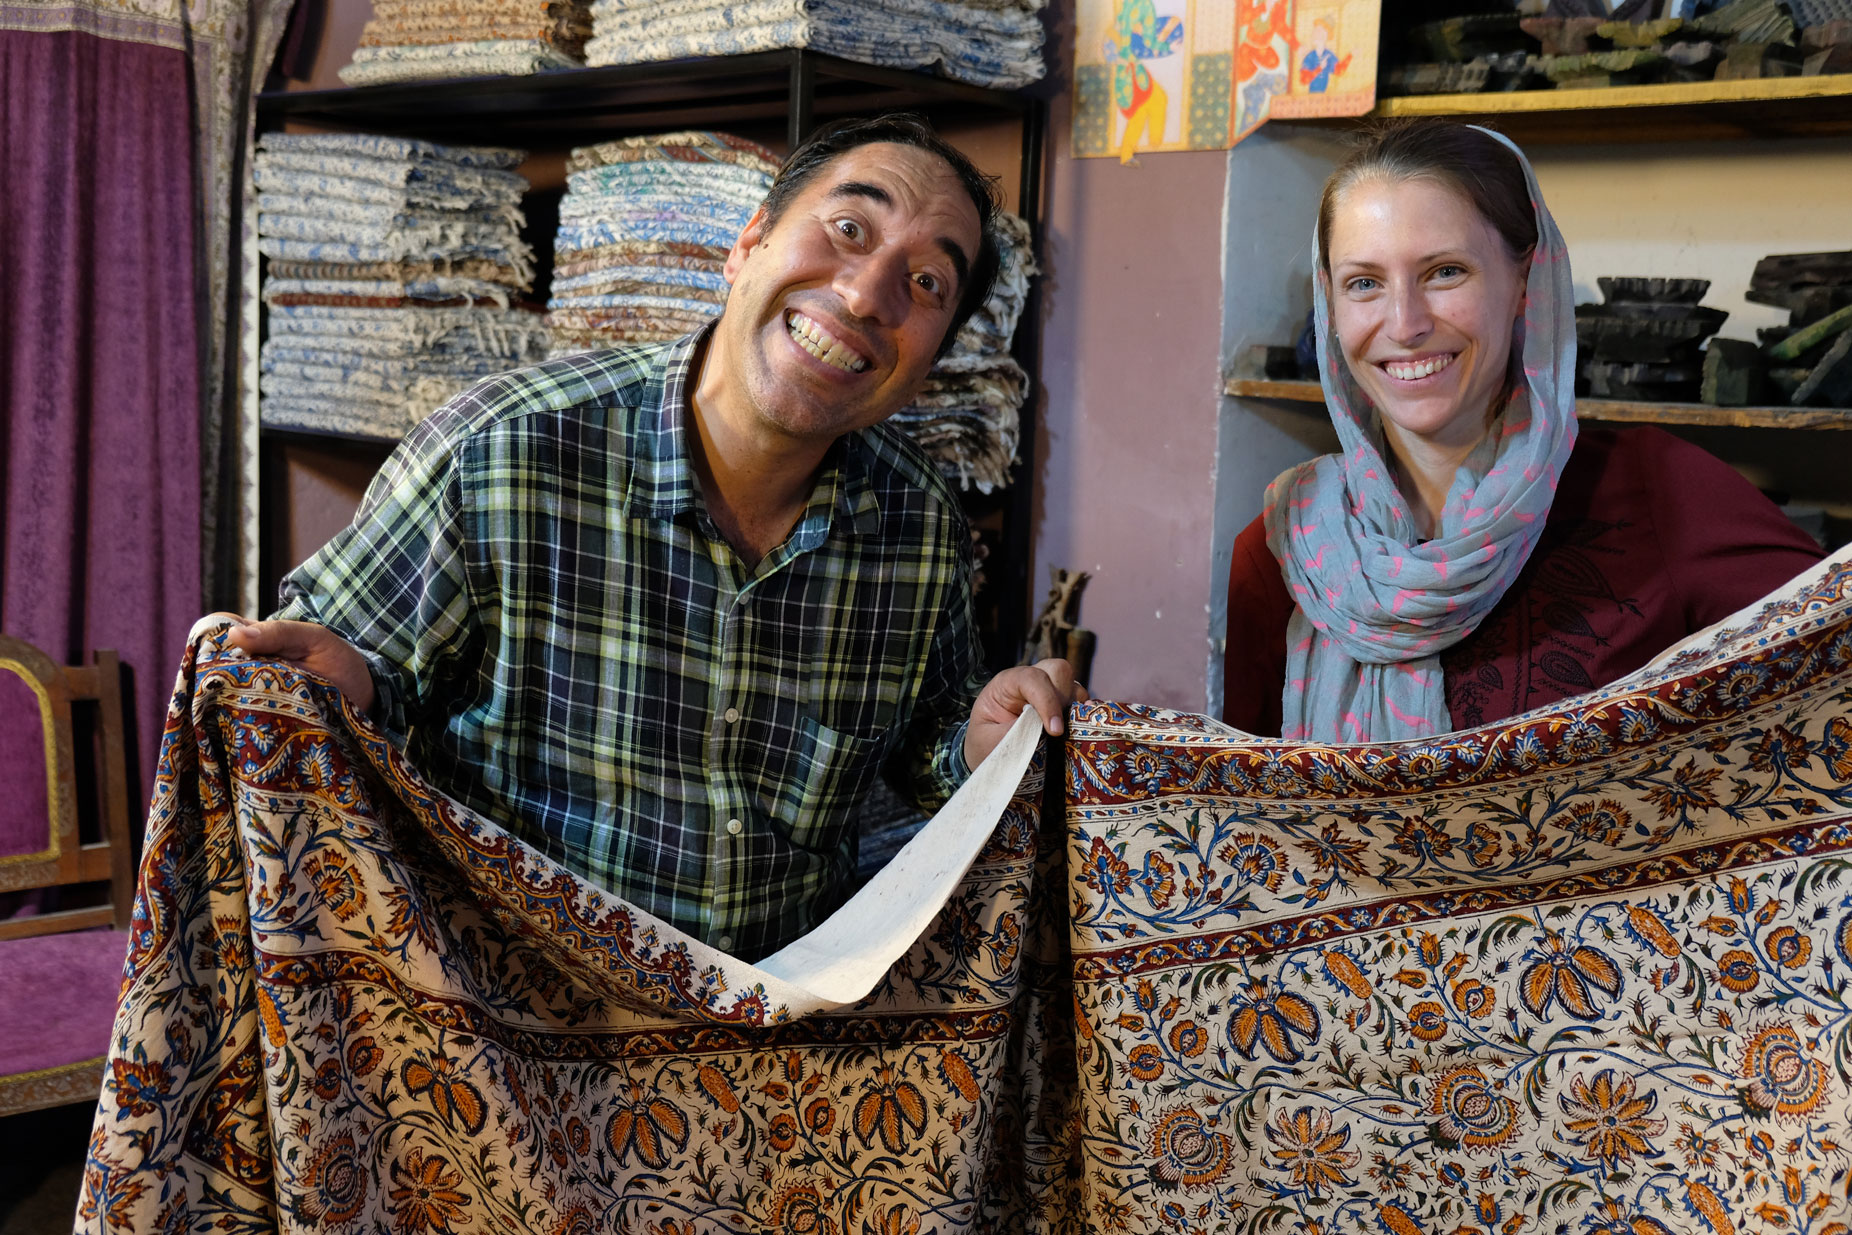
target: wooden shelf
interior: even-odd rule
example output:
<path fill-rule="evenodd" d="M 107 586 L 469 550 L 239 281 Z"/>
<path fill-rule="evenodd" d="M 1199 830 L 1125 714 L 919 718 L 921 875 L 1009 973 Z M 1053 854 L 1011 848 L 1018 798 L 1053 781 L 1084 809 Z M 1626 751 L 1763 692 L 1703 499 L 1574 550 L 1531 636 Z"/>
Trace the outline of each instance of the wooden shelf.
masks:
<path fill-rule="evenodd" d="M 1577 418 L 1610 423 L 1639 423 L 1715 427 L 1749 427 L 1795 429 L 1852 429 L 1852 409 L 1780 406 L 1721 407 L 1695 403 L 1662 403 L 1584 398 L 1577 400 Z M 1317 382 L 1267 379 L 1236 378 L 1226 381 L 1224 391 L 1228 396 L 1323 404 L 1323 391 Z"/>
<path fill-rule="evenodd" d="M 1381 100 L 1372 117 L 1437 116 L 1488 122 L 1521 144 L 1614 143 L 1671 140 L 1741 140 L 1772 137 L 1816 137 L 1852 135 L 1852 73 L 1819 76 L 1489 93 L 1406 96 Z M 1329 121 L 1286 121 L 1290 123 L 1334 123 Z"/>
<path fill-rule="evenodd" d="M 259 131 L 290 121 L 344 129 L 363 128 L 442 141 L 548 147 L 684 128 L 734 128 L 746 123 L 788 126 L 801 135 L 823 119 L 903 108 L 928 111 L 940 118 L 962 115 L 1027 119 L 1039 104 L 1029 96 L 916 73 L 877 67 L 800 49 L 559 71 L 538 74 L 392 83 L 352 88 L 264 92 L 256 99 Z"/>

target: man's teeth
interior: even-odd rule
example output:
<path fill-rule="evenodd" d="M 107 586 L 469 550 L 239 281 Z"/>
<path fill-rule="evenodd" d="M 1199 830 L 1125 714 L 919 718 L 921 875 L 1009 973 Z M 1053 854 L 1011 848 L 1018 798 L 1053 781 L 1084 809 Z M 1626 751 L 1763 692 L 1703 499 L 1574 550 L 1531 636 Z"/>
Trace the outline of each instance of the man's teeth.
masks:
<path fill-rule="evenodd" d="M 1415 380 L 1435 373 L 1446 367 L 1454 357 L 1450 355 L 1442 355 L 1415 363 L 1385 363 L 1384 368 L 1391 376 L 1401 380 Z"/>
<path fill-rule="evenodd" d="M 815 357 L 847 372 L 858 373 L 868 369 L 868 361 L 830 336 L 812 321 L 801 314 L 794 312 L 788 315 L 788 331 L 797 342 Z"/>

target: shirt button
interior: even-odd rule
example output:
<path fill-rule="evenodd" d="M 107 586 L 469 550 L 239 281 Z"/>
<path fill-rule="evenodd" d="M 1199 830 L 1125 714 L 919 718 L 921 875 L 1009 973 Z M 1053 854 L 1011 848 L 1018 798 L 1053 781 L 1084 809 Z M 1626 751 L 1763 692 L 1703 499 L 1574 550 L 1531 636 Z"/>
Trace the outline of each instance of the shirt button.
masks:
<path fill-rule="evenodd" d="M 741 718 L 741 713 L 737 708 L 729 707 L 724 714 L 724 719 L 727 724 L 736 724 Z"/>
<path fill-rule="evenodd" d="M 731 936 L 723 935 L 717 941 L 717 946 L 720 950 L 725 951 L 729 950 L 733 945 L 733 940 Z"/>
<path fill-rule="evenodd" d="M 737 836 L 743 831 L 743 824 L 739 819 L 735 818 L 729 820 L 726 825 L 726 830 L 730 836 Z"/>

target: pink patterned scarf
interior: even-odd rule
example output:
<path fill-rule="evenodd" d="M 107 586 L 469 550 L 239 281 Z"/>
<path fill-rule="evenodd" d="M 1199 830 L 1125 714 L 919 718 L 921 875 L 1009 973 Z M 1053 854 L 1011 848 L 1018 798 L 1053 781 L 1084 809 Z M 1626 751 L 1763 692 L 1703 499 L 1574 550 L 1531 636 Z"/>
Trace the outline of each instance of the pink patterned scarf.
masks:
<path fill-rule="evenodd" d="M 1523 154 L 1502 135 L 1491 134 L 1518 154 L 1535 207 L 1538 241 L 1527 279 L 1525 310 L 1514 327 L 1513 355 L 1521 360 L 1522 378 L 1482 442 L 1461 466 L 1446 499 L 1434 538 L 1423 542 L 1387 462 L 1379 417 L 1350 372 L 1333 333 L 1324 281 L 1314 279 L 1317 345 L 1324 394 L 1343 449 L 1288 470 L 1268 488 L 1265 516 L 1269 547 L 1280 562 L 1296 607 L 1288 625 L 1283 737 L 1353 743 L 1434 736 L 1451 728 L 1438 653 L 1469 635 L 1496 605 L 1524 565 L 1542 532 L 1558 479 L 1575 441 L 1573 288 L 1567 251 Z"/>

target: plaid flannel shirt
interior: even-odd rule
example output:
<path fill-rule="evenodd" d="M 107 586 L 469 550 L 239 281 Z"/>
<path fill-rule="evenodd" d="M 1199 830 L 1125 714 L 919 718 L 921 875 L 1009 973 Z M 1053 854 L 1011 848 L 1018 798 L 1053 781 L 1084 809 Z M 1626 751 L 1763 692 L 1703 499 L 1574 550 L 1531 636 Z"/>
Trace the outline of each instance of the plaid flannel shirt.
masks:
<path fill-rule="evenodd" d="M 878 771 L 921 808 L 936 809 L 968 772 L 961 753 L 967 715 L 981 682 L 971 607 L 971 556 L 965 519 L 929 462 L 891 425 L 844 437 L 831 448 L 807 506 L 787 540 L 754 566 L 739 559 L 711 522 L 687 456 L 688 391 L 703 332 L 667 345 L 622 347 L 496 376 L 446 405 L 411 433 L 374 480 L 353 523 L 283 581 L 281 616 L 323 623 L 363 649 L 380 695 L 375 712 L 437 786 L 616 895 L 737 956 L 760 957 L 807 931 L 846 896 L 856 863 L 852 815 Z"/>

